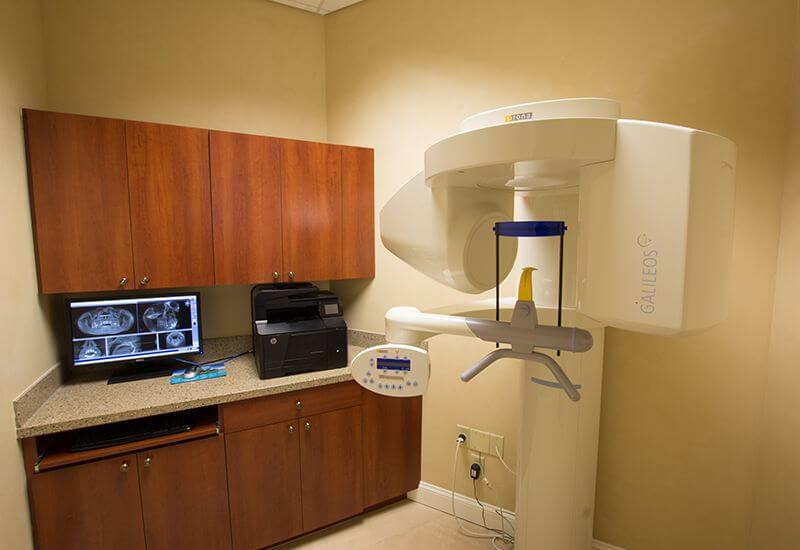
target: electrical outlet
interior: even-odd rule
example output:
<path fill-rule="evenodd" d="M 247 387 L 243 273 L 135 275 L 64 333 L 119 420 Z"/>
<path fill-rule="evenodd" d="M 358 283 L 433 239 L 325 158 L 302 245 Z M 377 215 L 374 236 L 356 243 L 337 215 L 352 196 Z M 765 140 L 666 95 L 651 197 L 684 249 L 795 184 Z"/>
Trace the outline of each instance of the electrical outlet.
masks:
<path fill-rule="evenodd" d="M 504 448 L 504 436 L 490 433 L 472 428 L 462 425 L 457 426 L 458 433 L 464 433 L 467 437 L 465 445 L 469 449 L 484 455 L 495 456 L 503 456 Z"/>
<path fill-rule="evenodd" d="M 485 465 L 486 457 L 483 453 L 471 452 L 471 462 L 479 464 L 484 471 L 486 467 Z"/>

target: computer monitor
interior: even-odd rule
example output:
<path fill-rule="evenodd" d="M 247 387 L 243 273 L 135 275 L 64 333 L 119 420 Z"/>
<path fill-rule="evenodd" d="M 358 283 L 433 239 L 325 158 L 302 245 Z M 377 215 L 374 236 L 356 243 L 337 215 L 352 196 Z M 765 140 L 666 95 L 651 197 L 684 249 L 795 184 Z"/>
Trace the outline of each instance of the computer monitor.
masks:
<path fill-rule="evenodd" d="M 84 371 L 111 365 L 134 367 L 143 372 L 151 371 L 150 376 L 165 374 L 170 370 L 164 366 L 167 359 L 202 352 L 199 298 L 197 293 L 166 293 L 157 295 L 67 300 L 70 347 L 69 360 L 72 365 Z M 133 378 L 141 378 L 149 375 L 137 376 L 133 372 Z"/>

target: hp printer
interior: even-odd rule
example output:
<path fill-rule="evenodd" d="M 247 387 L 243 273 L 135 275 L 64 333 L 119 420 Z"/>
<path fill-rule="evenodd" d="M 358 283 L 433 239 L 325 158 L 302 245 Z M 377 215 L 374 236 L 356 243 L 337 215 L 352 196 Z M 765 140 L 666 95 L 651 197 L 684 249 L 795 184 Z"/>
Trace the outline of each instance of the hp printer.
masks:
<path fill-rule="evenodd" d="M 338 298 L 334 293 L 322 290 L 309 283 L 260 285 L 253 288 L 251 294 L 252 301 L 253 347 L 260 378 L 265 379 L 300 373 L 347 367 L 347 327 L 343 317 L 342 306 Z"/>

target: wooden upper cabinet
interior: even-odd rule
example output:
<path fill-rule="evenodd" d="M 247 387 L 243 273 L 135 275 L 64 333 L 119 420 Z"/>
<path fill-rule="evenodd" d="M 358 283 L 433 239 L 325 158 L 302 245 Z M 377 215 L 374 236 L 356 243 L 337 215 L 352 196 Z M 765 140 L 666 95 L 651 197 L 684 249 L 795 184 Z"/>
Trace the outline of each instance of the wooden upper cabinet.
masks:
<path fill-rule="evenodd" d="M 283 279 L 281 198 L 280 139 L 217 131 L 210 131 L 210 148 L 215 280 L 217 284 L 255 284 Z"/>
<path fill-rule="evenodd" d="M 32 513 L 35 520 L 34 524 L 36 547 L 40 550 L 145 550 L 145 542 L 139 484 L 137 474 L 136 455 L 127 455 L 31 475 L 29 480 Z"/>
<path fill-rule="evenodd" d="M 281 196 L 283 223 L 283 267 L 287 280 L 308 281 L 342 278 L 342 192 L 341 169 L 342 147 L 320 143 L 292 140 L 281 140 L 281 151 L 282 179 Z"/>
<path fill-rule="evenodd" d="M 138 454 L 139 481 L 147 550 L 192 549 L 196 548 L 226 550 L 231 548 L 231 537 L 224 441 L 223 436 L 214 436 L 204 439 L 158 448 Z"/>
<path fill-rule="evenodd" d="M 125 143 L 125 125 L 123 121 L 94 117 L 25 110 L 24 115 L 28 156 L 30 191 L 40 292 L 47 293 L 113 290 L 133 287 L 128 282 L 134 278 L 132 255 Z"/>
<path fill-rule="evenodd" d="M 136 288 L 157 287 L 207 286 L 214 284 L 208 130 L 139 122 L 126 122 L 127 159 L 130 194 L 130 219 L 133 241 L 133 253 L 136 276 Z"/>
<path fill-rule="evenodd" d="M 342 272 L 340 278 L 344 279 L 355 278 L 372 278 L 375 274 L 374 211 L 374 153 L 372 149 L 353 147 L 342 147 L 342 225 L 343 246 L 342 261 Z"/>
<path fill-rule="evenodd" d="M 59 293 L 300 281 L 375 277 L 374 207 L 374 161 L 371 149 L 104 118 L 24 110 L 32 211 L 39 284 L 41 293 Z"/>

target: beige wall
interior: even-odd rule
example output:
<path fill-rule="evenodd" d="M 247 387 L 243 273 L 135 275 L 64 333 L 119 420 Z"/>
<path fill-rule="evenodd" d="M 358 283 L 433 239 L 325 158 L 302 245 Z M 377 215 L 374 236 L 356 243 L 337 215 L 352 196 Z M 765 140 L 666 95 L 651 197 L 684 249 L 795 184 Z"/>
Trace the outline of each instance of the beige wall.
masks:
<path fill-rule="evenodd" d="M 791 131 L 787 149 L 787 167 L 783 196 L 780 240 L 764 409 L 760 430 L 761 434 L 760 458 L 756 481 L 756 494 L 751 541 L 751 549 L 789 550 L 796 548 L 800 542 L 800 523 L 796 520 L 800 505 L 800 409 L 796 397 L 800 382 L 800 265 L 800 42 L 798 33 L 796 43 Z"/>
<path fill-rule="evenodd" d="M 622 102 L 624 116 L 670 122 L 718 132 L 733 139 L 739 148 L 733 284 L 729 319 L 720 326 L 696 337 L 676 339 L 649 337 L 618 330 L 607 331 L 595 531 L 598 538 L 633 549 L 745 548 L 748 536 L 773 293 L 789 91 L 793 1 L 610 1 L 371 0 L 326 17 L 328 139 L 376 146 L 376 209 L 422 167 L 422 154 L 428 145 L 454 131 L 463 116 L 488 108 L 532 100 L 578 96 L 612 97 Z M 431 342 L 436 369 L 425 404 L 423 479 L 449 487 L 455 423 L 465 422 L 506 435 L 515 446 L 516 377 L 501 371 L 463 386 L 452 380 L 481 350 L 461 339 L 440 337 Z M 383 312 L 392 305 L 432 306 L 466 298 L 418 274 L 378 246 L 376 279 L 370 283 L 334 283 L 332 287 L 346 298 L 349 324 L 359 328 L 381 330 Z M 507 504 L 513 500 L 508 479 L 500 479 L 502 488 L 486 498 Z"/>
<path fill-rule="evenodd" d="M 323 141 L 326 136 L 324 17 L 262 0 L 74 0 L 42 0 L 49 104 L 52 110 Z M 203 290 L 204 336 L 216 336 L 250 333 L 249 286 L 229 286 Z"/>
<path fill-rule="evenodd" d="M 0 533 L 4 549 L 30 548 L 30 532 L 20 451 L 15 436 L 11 401 L 57 360 L 54 332 L 61 330 L 57 322 L 48 322 L 48 310 L 60 311 L 58 298 L 41 300 L 37 295 L 20 110 L 22 106 L 324 141 L 326 137 L 323 17 L 260 0 L 231 0 L 71 1 L 45 0 L 41 3 L 31 0 L 0 0 L 0 178 L 5 199 L 0 202 L 3 248 L 15 267 L 0 272 L 0 330 L 5 365 L 0 394 L 7 410 L 0 426 Z M 249 287 L 230 286 L 204 290 L 204 330 L 207 337 L 249 333 Z"/>
<path fill-rule="evenodd" d="M 21 106 L 43 108 L 47 105 L 39 3 L 26 0 L 0 0 L 0 183 L 3 199 L 0 203 L 0 247 L 4 253 L 4 267 L 0 272 L 0 346 L 3 364 L 0 397 L 3 412 L 0 416 L 0 535 L 4 549 L 28 548 L 31 544 L 24 473 L 19 446 L 16 440 L 12 400 L 49 367 L 57 361 L 48 320 L 49 301 L 41 301 L 38 296 L 31 232 L 21 112 Z"/>
<path fill-rule="evenodd" d="M 739 145 L 734 280 L 729 321 L 703 335 L 680 339 L 653 338 L 611 329 L 607 333 L 595 536 L 631 549 L 746 548 L 753 501 L 752 548 L 788 548 L 797 537 L 798 481 L 796 436 L 800 418 L 791 408 L 793 342 L 799 341 L 794 313 L 800 232 L 800 168 L 793 162 L 787 178 L 774 318 L 772 311 L 792 50 L 793 0 L 640 1 L 541 0 L 370 0 L 324 18 L 261 0 L 99 0 L 42 0 L 43 38 L 37 1 L 0 0 L 0 176 L 7 198 L 0 204 L 5 248 L 15 260 L 15 270 L 0 275 L 0 327 L 9 368 L 0 391 L 9 411 L 0 432 L 0 456 L 5 467 L 0 482 L 0 532 L 11 549 L 30 545 L 23 480 L 10 410 L 10 400 L 56 360 L 46 306 L 36 295 L 19 108 L 23 105 L 75 112 L 373 146 L 376 150 L 376 210 L 420 168 L 424 147 L 454 131 L 461 118 L 479 110 L 522 101 L 586 95 L 611 97 L 622 101 L 624 116 L 665 121 L 711 130 L 732 138 Z M 491 370 L 465 387 L 455 375 L 489 347 L 465 339 L 441 336 L 430 343 L 437 366 L 425 401 L 423 478 L 449 488 L 457 421 L 506 435 L 509 463 L 515 461 L 519 378 L 512 368 Z M 376 280 L 333 284 L 346 301 L 350 326 L 382 332 L 384 310 L 394 305 L 435 306 L 469 298 L 420 276 L 378 245 Z M 207 335 L 249 332 L 247 287 L 224 287 L 204 291 Z M 481 490 L 486 500 L 513 507 L 513 479 L 491 460 L 487 470 L 495 491 Z M 795 123 L 791 152 L 800 156 L 800 122 Z M 471 492 L 462 475 L 458 491 Z M 761 422 L 763 391 L 769 396 Z"/>

